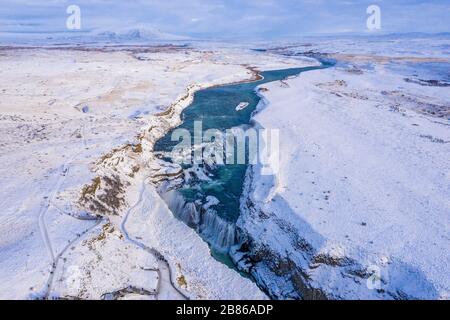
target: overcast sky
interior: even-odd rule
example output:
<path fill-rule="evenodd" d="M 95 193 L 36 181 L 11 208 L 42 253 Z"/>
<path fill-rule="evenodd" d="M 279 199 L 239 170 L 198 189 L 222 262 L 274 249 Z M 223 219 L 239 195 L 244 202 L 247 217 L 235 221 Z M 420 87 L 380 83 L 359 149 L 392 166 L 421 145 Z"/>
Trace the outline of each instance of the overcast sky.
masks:
<path fill-rule="evenodd" d="M 358 33 L 366 33 L 366 8 L 372 4 L 380 5 L 382 16 L 382 32 L 450 32 L 450 0 L 377 0 L 202 0 L 79 0 L 0 0 L 0 32 L 48 32 L 65 31 L 67 6 L 73 4 L 78 5 L 81 9 L 83 30 L 87 31 L 99 28 L 115 30 L 136 26 L 154 28 L 168 33 L 201 38 L 231 38 L 236 37 L 245 38 L 299 36 L 308 34 L 353 32 Z"/>

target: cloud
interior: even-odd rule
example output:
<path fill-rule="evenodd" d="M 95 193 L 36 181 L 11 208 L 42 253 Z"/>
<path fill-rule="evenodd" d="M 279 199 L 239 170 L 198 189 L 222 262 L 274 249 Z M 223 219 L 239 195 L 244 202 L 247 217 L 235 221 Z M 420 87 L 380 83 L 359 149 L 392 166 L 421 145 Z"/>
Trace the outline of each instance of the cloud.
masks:
<path fill-rule="evenodd" d="M 273 38 L 322 33 L 334 33 L 342 31 L 360 33 L 365 32 L 367 15 L 366 8 L 371 4 L 378 4 L 382 10 L 382 31 L 387 32 L 440 32 L 450 30 L 450 23 L 448 18 L 450 11 L 450 0 L 425 1 L 421 0 L 347 0 L 335 1 L 313 0 L 136 0 L 125 1 L 100 0 L 0 0 L 0 31 L 20 32 L 35 31 L 51 31 L 58 32 L 65 31 L 66 9 L 69 4 L 80 5 L 82 12 L 82 25 L 85 30 L 102 29 L 118 29 L 135 25 L 144 25 L 170 33 L 205 38 Z"/>

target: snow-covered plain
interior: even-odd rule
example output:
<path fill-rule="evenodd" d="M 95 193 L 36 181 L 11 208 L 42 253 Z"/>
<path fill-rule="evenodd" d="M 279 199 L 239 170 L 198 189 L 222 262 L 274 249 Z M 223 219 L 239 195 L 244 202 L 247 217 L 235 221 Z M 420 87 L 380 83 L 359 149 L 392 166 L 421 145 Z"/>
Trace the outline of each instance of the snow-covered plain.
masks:
<path fill-rule="evenodd" d="M 450 139 L 448 73 L 448 39 L 422 39 L 382 39 L 371 42 L 364 38 L 334 40 L 312 39 L 303 42 L 278 45 L 254 44 L 269 51 L 250 51 L 248 46 L 199 43 L 195 48 L 175 45 L 106 47 L 99 44 L 92 47 L 66 45 L 62 46 L 2 47 L 0 51 L 0 189 L 0 298 L 165 299 L 266 299 L 263 288 L 274 298 L 398 298 L 449 299 L 450 229 Z M 238 226 L 247 241 L 235 249 L 233 257 L 242 269 L 251 273 L 259 286 L 211 257 L 208 247 L 194 231 L 175 218 L 157 193 L 153 183 L 180 174 L 177 167 L 164 167 L 151 151 L 155 141 L 180 122 L 180 112 L 191 102 L 196 91 L 210 86 L 253 79 L 256 71 L 315 65 L 315 61 L 304 56 L 323 54 L 338 61 L 336 67 L 304 73 L 294 79 L 264 85 L 263 100 L 254 119 L 257 126 L 280 129 L 281 145 L 280 170 L 276 176 L 261 176 L 258 165 L 248 171 Z"/>
<path fill-rule="evenodd" d="M 288 86 L 278 83 L 264 84 L 263 100 L 254 119 L 258 127 L 280 129 L 280 172 L 271 176 L 261 176 L 261 166 L 255 166 L 248 172 L 239 225 L 249 237 L 247 244 L 251 249 L 235 253 L 244 270 L 249 261 L 258 261 L 251 270 L 260 283 L 276 297 L 294 297 L 350 299 L 450 299 L 450 293 L 450 156 L 450 91 L 447 87 L 448 78 L 437 86 L 409 81 L 404 76 L 413 69 L 418 74 L 424 65 L 437 62 L 428 56 L 402 56 L 403 46 L 389 45 L 391 50 L 378 57 L 357 53 L 372 49 L 354 41 L 352 60 L 342 54 L 329 54 L 339 62 L 333 68 L 308 72 L 287 81 Z M 449 59 L 435 59 L 448 65 L 439 71 L 449 77 Z M 291 54 L 299 47 L 289 47 L 289 51 L 278 49 L 282 54 Z M 428 41 L 421 46 L 443 48 Z M 328 52 L 338 52 L 340 47 L 328 47 Z"/>
<path fill-rule="evenodd" d="M 112 298 L 226 298 L 235 299 L 243 297 L 261 299 L 266 297 L 255 284 L 212 258 L 207 247 L 195 233 L 172 216 L 151 185 L 141 186 L 151 173 L 152 143 L 171 126 L 179 122 L 179 111 L 188 104 L 194 92 L 203 87 L 251 79 L 256 75 L 249 67 L 280 68 L 306 62 L 296 59 L 265 55 L 239 50 L 196 50 L 180 46 L 160 46 L 132 46 L 125 48 L 36 47 L 26 48 L 3 47 L 0 53 L 1 98 L 0 103 L 1 210 L 0 221 L 0 297 L 16 299 L 33 298 L 78 298 L 89 299 Z M 144 198 L 136 204 L 140 189 Z M 152 206 L 159 206 L 157 210 L 145 211 Z M 157 127 L 146 137 L 151 126 Z"/>

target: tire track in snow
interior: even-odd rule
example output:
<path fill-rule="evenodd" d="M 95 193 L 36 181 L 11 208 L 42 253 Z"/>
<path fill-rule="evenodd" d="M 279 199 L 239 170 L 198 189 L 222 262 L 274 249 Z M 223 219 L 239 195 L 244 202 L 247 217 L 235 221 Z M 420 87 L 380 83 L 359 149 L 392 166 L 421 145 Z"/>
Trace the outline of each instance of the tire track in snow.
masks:
<path fill-rule="evenodd" d="M 51 272 L 50 272 L 46 287 L 46 291 L 44 297 L 44 299 L 49 299 L 50 294 L 52 289 L 54 276 L 57 268 L 59 260 L 61 259 L 64 254 L 70 247 L 74 245 L 82 239 L 82 237 L 94 229 L 101 224 L 105 220 L 101 219 L 97 219 L 95 224 L 94 224 L 90 227 L 77 236 L 76 238 L 71 241 L 69 241 L 67 245 L 61 250 L 55 258 L 53 263 Z M 70 216 L 76 219 L 78 219 L 70 215 L 68 216 Z M 85 219 L 80 219 L 78 220 L 82 220 L 86 221 Z"/>
<path fill-rule="evenodd" d="M 139 197 L 137 201 L 133 206 L 129 208 L 124 217 L 121 224 L 121 230 L 125 238 L 136 246 L 140 248 L 153 255 L 156 259 L 158 263 L 158 273 L 157 296 L 161 293 L 162 284 L 165 279 L 177 293 L 182 298 L 186 300 L 190 300 L 190 298 L 177 288 L 173 280 L 173 273 L 169 263 L 163 255 L 159 251 L 154 248 L 149 247 L 137 240 L 131 237 L 126 229 L 126 224 L 128 220 L 130 213 L 140 206 L 144 198 L 144 193 L 146 188 L 145 183 L 146 179 L 144 179 L 141 188 L 139 192 Z M 158 201 L 156 208 L 153 210 L 159 210 L 160 204 Z"/>
<path fill-rule="evenodd" d="M 59 191 L 70 170 L 70 167 L 75 160 L 82 152 L 82 150 L 73 156 L 62 165 L 57 182 L 50 196 L 46 196 L 44 204 L 41 207 L 38 218 L 38 222 L 41 235 L 51 259 L 51 267 L 43 296 L 45 300 L 49 299 L 53 283 L 54 274 L 58 265 L 58 261 L 67 250 L 69 248 L 81 239 L 83 235 L 87 234 L 101 223 L 104 219 L 96 219 L 96 223 L 71 241 L 56 255 L 49 236 L 47 225 L 45 221 L 45 217 L 51 205 L 53 205 L 58 211 L 75 219 L 82 220 L 87 220 L 82 218 L 78 218 L 71 214 L 65 212 L 53 204 L 54 199 Z M 80 130 L 82 137 L 83 146 L 86 148 L 87 144 L 85 137 L 85 124 L 82 124 Z"/>
<path fill-rule="evenodd" d="M 61 186 L 63 182 L 65 177 L 69 170 L 68 163 L 74 160 L 71 159 L 65 163 L 61 168 L 57 182 L 50 197 L 47 196 L 43 205 L 41 205 L 41 209 L 38 218 L 39 227 L 41 235 L 52 260 L 53 264 L 55 260 L 55 256 L 51 241 L 49 237 L 48 232 L 47 226 L 45 220 L 45 216 L 56 194 Z"/>

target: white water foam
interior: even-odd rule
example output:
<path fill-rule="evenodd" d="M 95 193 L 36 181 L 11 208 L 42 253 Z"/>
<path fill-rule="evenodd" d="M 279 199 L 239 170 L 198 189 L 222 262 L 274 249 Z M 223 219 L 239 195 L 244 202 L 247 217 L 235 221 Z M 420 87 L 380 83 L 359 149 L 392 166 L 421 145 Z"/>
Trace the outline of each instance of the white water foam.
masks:
<path fill-rule="evenodd" d="M 181 194 L 176 191 L 170 191 L 161 195 L 174 215 L 176 217 L 194 229 L 216 250 L 224 252 L 228 252 L 230 248 L 237 243 L 238 238 L 235 224 L 227 221 L 217 215 L 217 212 L 209 207 L 210 206 L 211 198 L 205 205 L 197 204 L 190 202 L 186 202 Z"/>

